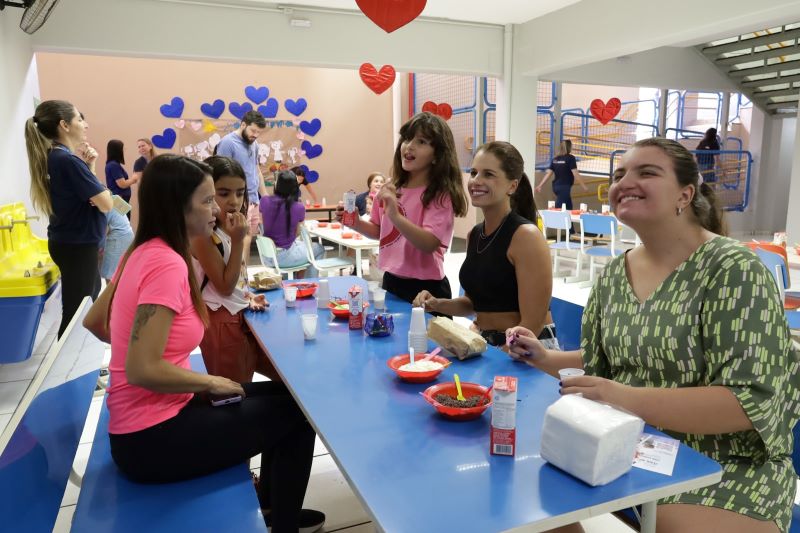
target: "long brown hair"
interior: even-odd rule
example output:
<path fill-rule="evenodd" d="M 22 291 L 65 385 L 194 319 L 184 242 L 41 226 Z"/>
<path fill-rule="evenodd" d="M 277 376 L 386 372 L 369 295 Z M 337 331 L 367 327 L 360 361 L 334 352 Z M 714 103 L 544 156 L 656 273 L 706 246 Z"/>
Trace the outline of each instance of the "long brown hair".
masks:
<path fill-rule="evenodd" d="M 660 137 L 654 137 L 635 142 L 632 148 L 651 147 L 656 147 L 660 149 L 671 159 L 678 183 L 683 187 L 693 185 L 696 191 L 690 203 L 693 213 L 701 225 L 707 230 L 720 235 L 727 235 L 727 229 L 722 212 L 717 203 L 715 192 L 707 183 L 699 183 L 700 175 L 696 161 L 691 152 L 678 142 Z"/>
<path fill-rule="evenodd" d="M 189 250 L 189 239 L 185 222 L 185 215 L 191 208 L 191 198 L 197 188 L 207 177 L 213 175 L 210 165 L 181 156 L 163 154 L 149 162 L 143 173 L 138 193 L 140 217 L 134 240 L 123 258 L 112 287 L 111 302 L 113 302 L 114 292 L 128 259 L 136 248 L 155 238 L 160 238 L 173 250 L 181 256 L 188 268 L 188 278 L 193 306 L 205 325 L 208 326 L 208 315 L 194 271 Z"/>
<path fill-rule="evenodd" d="M 53 214 L 47 165 L 48 155 L 53 145 L 58 139 L 58 128 L 62 120 L 69 124 L 77 115 L 74 104 L 61 100 L 49 100 L 40 103 L 37 107 L 33 116 L 26 121 L 24 132 L 31 179 L 31 198 L 35 209 L 49 217 Z"/>
<path fill-rule="evenodd" d="M 520 153 L 512 144 L 502 141 L 492 141 L 481 146 L 477 149 L 476 154 L 483 152 L 491 154 L 500 161 L 500 165 L 508 180 L 518 180 L 519 182 L 514 194 L 510 197 L 511 209 L 519 215 L 535 224 L 538 215 L 534 200 L 532 187 L 529 179 L 524 171 L 524 161 Z"/>
<path fill-rule="evenodd" d="M 455 142 L 450 128 L 442 118 L 427 112 L 422 112 L 409 119 L 399 130 L 400 135 L 393 158 L 392 176 L 396 187 L 400 188 L 408 183 L 410 176 L 402 167 L 401 145 L 405 142 L 410 141 L 418 134 L 429 140 L 434 149 L 434 162 L 431 169 L 429 182 L 422 196 L 422 205 L 427 208 L 430 203 L 435 200 L 441 205 L 442 197 L 449 196 L 455 216 L 464 217 L 467 212 L 468 200 L 463 184 L 462 172 L 458 164 Z"/>

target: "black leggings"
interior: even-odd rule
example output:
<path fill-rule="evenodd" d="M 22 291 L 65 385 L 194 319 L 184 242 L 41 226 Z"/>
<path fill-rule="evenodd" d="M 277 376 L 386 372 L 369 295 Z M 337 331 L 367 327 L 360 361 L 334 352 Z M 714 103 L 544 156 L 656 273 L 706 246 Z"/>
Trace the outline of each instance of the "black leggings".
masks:
<path fill-rule="evenodd" d="M 139 483 L 167 483 L 203 476 L 247 461 L 253 456 L 262 453 L 261 482 L 258 491 L 262 508 L 271 508 L 272 533 L 296 531 L 312 465 L 315 433 L 285 386 L 275 382 L 256 382 L 243 385 L 247 397 L 240 403 L 215 407 L 199 394 L 174 417 L 157 425 L 134 433 L 110 435 L 111 453 L 116 464 L 127 477 Z"/>
<path fill-rule="evenodd" d="M 62 285 L 62 317 L 58 332 L 59 339 L 83 300 L 87 296 L 97 299 L 101 285 L 98 262 L 98 244 L 77 244 L 59 243 L 48 240 L 48 246 L 49 254 L 60 270 Z"/>

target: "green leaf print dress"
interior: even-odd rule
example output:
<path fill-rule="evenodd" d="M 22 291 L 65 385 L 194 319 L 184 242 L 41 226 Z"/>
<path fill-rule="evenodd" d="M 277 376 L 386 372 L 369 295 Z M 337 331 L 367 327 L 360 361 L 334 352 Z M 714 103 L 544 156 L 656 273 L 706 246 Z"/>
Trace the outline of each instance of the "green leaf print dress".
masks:
<path fill-rule="evenodd" d="M 736 241 L 718 236 L 702 244 L 686 261 L 670 274 L 643 304 L 638 301 L 626 276 L 625 254 L 615 258 L 598 278 L 583 314 L 581 346 L 586 374 L 604 377 L 630 386 L 671 388 L 702 386 L 725 386 L 735 395 L 755 429 L 731 434 L 703 435 L 664 431 L 720 463 L 724 470 L 721 483 L 665 499 L 658 503 L 684 503 L 719 507 L 762 520 L 774 520 L 782 531 L 788 531 L 797 479 L 792 464 L 792 428 L 800 416 L 800 364 L 790 338 L 786 319 L 773 278 L 754 253 Z"/>

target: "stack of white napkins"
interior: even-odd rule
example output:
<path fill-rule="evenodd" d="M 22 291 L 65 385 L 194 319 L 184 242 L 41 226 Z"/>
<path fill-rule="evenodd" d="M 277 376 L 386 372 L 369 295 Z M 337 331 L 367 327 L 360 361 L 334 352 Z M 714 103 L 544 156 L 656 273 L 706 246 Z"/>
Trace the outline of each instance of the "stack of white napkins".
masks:
<path fill-rule="evenodd" d="M 642 419 L 604 404 L 575 395 L 566 395 L 546 409 L 542 433 L 541 456 L 545 460 L 592 486 L 604 485 L 623 475 L 631 468 L 636 446 L 645 424 Z"/>

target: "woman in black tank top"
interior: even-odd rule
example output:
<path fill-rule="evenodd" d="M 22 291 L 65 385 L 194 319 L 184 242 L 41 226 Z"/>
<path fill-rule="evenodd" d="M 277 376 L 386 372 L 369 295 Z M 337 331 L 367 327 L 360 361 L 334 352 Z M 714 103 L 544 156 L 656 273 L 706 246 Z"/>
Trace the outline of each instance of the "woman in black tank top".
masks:
<path fill-rule="evenodd" d="M 549 247 L 534 222 L 537 216 L 530 182 L 524 171 L 524 162 L 518 150 L 509 143 L 497 141 L 485 144 L 478 149 L 474 158 L 468 190 L 473 206 L 481 208 L 485 221 L 475 226 L 470 233 L 467 245 L 467 255 L 460 272 L 460 282 L 465 291 L 463 296 L 451 299 L 434 298 L 428 291 L 421 291 L 412 303 L 416 306 L 423 306 L 427 311 L 456 316 L 476 316 L 473 327 L 479 331 L 490 344 L 500 346 L 505 345 L 505 330 L 517 326 L 522 326 L 532 331 L 541 332 L 540 338 L 556 340 L 549 312 L 552 283 Z"/>

